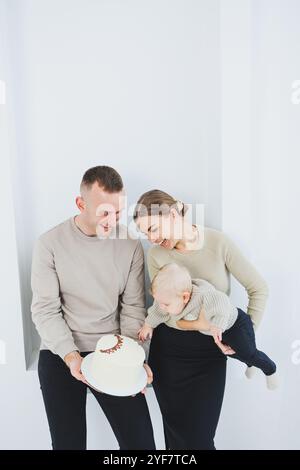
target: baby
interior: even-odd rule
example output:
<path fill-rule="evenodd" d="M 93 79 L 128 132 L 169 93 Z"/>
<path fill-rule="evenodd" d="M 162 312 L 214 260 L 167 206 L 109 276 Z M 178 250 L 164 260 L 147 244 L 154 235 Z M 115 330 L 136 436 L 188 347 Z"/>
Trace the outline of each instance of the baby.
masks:
<path fill-rule="evenodd" d="M 201 279 L 192 279 L 187 269 L 175 263 L 169 263 L 162 267 L 153 279 L 151 286 L 151 293 L 154 299 L 153 305 L 149 308 L 145 323 L 138 333 L 139 339 L 143 341 L 152 336 L 153 329 L 162 323 L 174 328 L 185 330 L 197 330 L 201 333 L 212 335 L 215 341 L 224 341 L 236 352 L 230 356 L 246 363 L 249 367 L 254 366 L 262 370 L 265 375 L 268 388 L 274 390 L 277 386 L 276 364 L 264 353 L 256 348 L 254 329 L 250 316 L 240 309 L 233 306 L 226 294 L 218 290 L 210 283 Z"/>

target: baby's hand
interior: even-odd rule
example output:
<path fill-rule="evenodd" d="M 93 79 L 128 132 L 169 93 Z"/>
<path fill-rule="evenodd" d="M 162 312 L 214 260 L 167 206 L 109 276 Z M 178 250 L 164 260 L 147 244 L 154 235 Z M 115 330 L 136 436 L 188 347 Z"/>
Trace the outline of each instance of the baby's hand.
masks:
<path fill-rule="evenodd" d="M 144 324 L 144 325 L 138 332 L 138 334 L 139 340 L 144 341 L 149 337 L 150 338 L 152 337 L 153 329 L 152 327 L 146 324 Z"/>
<path fill-rule="evenodd" d="M 215 342 L 218 343 L 222 341 L 222 329 L 211 324 L 209 330 L 214 339 Z"/>
<path fill-rule="evenodd" d="M 232 355 L 236 353 L 231 347 L 223 343 L 222 342 L 222 330 L 219 328 L 215 326 L 211 325 L 210 330 L 216 344 L 225 355 Z"/>

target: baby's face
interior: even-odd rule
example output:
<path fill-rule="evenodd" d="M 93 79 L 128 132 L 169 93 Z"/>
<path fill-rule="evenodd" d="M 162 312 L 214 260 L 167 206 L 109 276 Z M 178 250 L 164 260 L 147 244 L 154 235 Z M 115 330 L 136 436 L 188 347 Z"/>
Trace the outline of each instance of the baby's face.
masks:
<path fill-rule="evenodd" d="M 160 309 L 167 313 L 171 315 L 175 315 L 180 314 L 183 310 L 186 304 L 185 297 L 183 293 L 179 295 L 179 294 L 169 292 L 165 291 L 167 292 L 158 292 L 153 295 L 155 300 L 156 300 L 159 305 Z"/>

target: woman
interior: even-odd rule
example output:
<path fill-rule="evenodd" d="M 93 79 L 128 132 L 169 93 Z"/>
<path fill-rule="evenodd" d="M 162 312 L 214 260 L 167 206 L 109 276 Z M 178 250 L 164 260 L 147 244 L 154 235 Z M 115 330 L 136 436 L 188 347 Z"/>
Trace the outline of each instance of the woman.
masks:
<path fill-rule="evenodd" d="M 234 350 L 218 341 L 217 346 L 212 337 L 195 331 L 177 330 L 162 324 L 154 330 L 151 343 L 148 362 L 153 372 L 153 387 L 162 413 L 166 443 L 166 449 L 215 449 L 214 438 L 221 410 L 225 385 L 227 354 L 233 354 Z M 224 233 L 210 228 L 193 225 L 187 221 L 185 216 L 187 208 L 184 204 L 163 191 L 153 190 L 145 193 L 140 197 L 134 212 L 134 219 L 140 231 L 147 235 L 149 241 L 155 245 L 149 249 L 147 258 L 150 281 L 162 266 L 174 261 L 185 266 L 193 278 L 201 278 L 210 282 L 218 289 L 230 295 L 230 273 L 234 276 L 247 291 L 249 300 L 247 311 L 256 329 L 259 323 L 265 307 L 268 291 L 266 283 L 251 264 L 228 237 Z"/>

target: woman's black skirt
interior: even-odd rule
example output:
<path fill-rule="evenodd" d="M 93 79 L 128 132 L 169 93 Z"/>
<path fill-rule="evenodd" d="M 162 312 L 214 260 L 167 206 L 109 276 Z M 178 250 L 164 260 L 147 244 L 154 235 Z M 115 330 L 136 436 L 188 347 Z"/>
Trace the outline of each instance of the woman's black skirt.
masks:
<path fill-rule="evenodd" d="M 211 336 L 194 331 L 188 331 L 178 330 L 161 324 L 154 330 L 150 347 L 148 363 L 154 374 L 153 386 L 163 418 L 164 429 L 166 444 L 166 449 L 214 449 L 214 438 L 220 414 L 224 394 L 226 374 L 226 356 L 219 350 Z"/>

